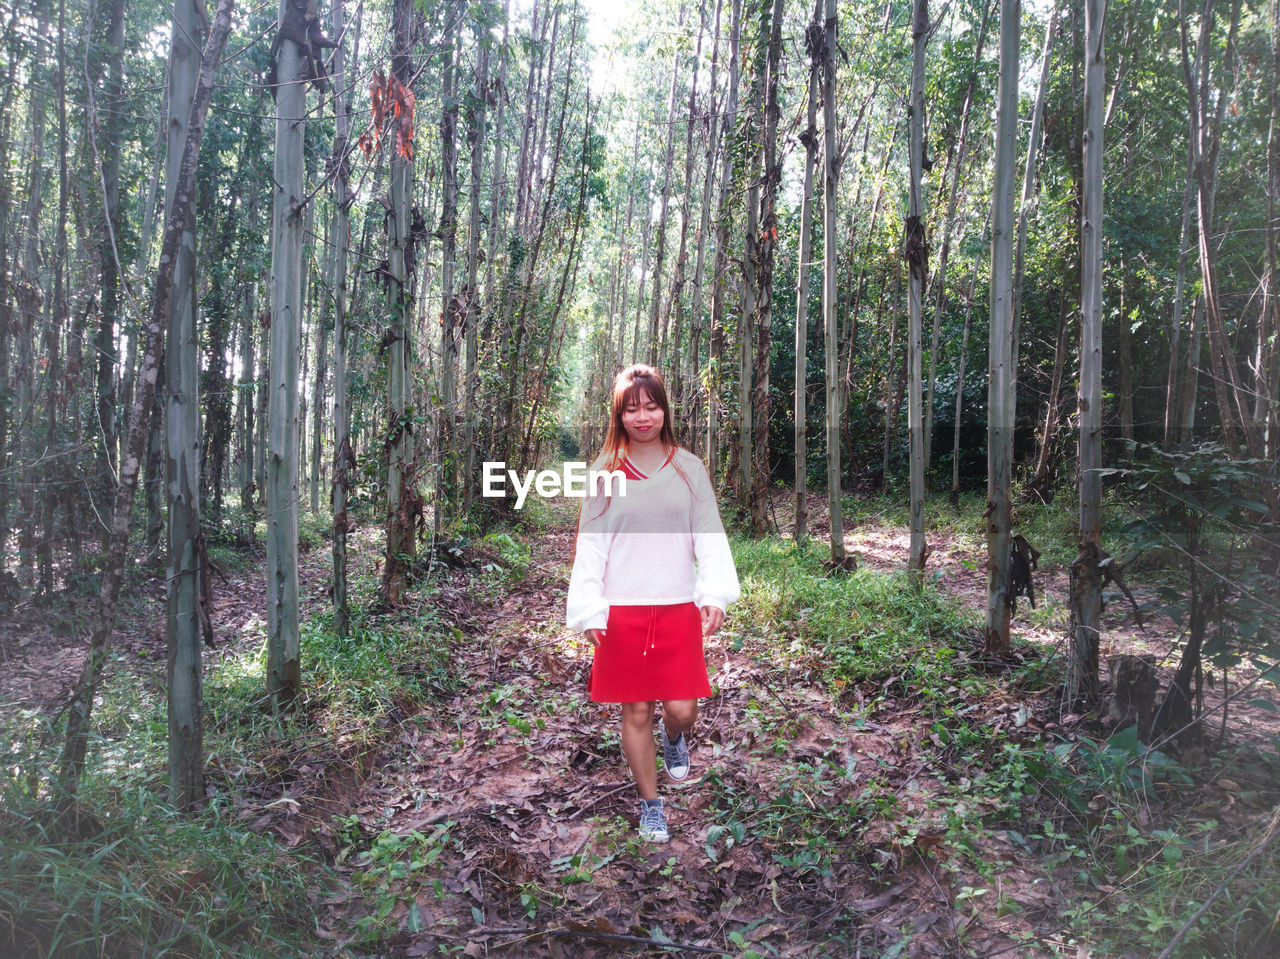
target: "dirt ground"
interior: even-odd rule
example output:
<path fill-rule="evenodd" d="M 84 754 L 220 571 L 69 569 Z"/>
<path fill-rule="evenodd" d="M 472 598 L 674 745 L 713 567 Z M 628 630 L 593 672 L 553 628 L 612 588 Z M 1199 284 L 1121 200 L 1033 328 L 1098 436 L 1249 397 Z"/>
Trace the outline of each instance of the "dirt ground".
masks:
<path fill-rule="evenodd" d="M 315 893 L 320 938 L 332 955 L 611 956 L 659 954 L 656 943 L 675 943 L 678 955 L 783 956 L 1089 956 L 1089 944 L 1070 941 L 1060 914 L 1068 892 L 1018 833 L 999 829 L 985 831 L 976 858 L 999 866 L 986 877 L 930 851 L 945 844 L 945 822 L 928 825 L 929 809 L 983 771 L 943 765 L 926 746 L 930 730 L 913 703 L 886 698 L 870 713 L 859 690 L 837 697 L 822 680 L 819 664 L 794 657 L 781 664 L 764 641 L 728 632 L 707 644 L 715 689 L 693 735 L 693 773 L 679 785 L 660 780 L 673 838 L 651 846 L 635 839 L 636 797 L 619 750 L 617 708 L 586 702 L 589 650 L 561 625 L 573 535 L 571 512 L 534 541 L 529 572 L 490 602 L 477 602 L 462 572 L 449 573 L 436 606 L 470 640 L 457 644 L 455 666 L 465 680 L 450 698 L 411 706 L 358 750 L 297 761 L 297 774 L 243 798 L 246 821 L 291 845 L 307 844 L 334 863 L 345 884 Z M 55 713 L 65 701 L 82 659 L 87 611 L 25 611 L 0 626 L 0 709 Z M 889 815 L 854 824 L 823 849 L 825 868 L 813 868 L 800 833 L 753 829 L 772 808 L 801 826 L 806 802 L 817 825 L 830 822 L 821 814 L 871 794 L 893 794 L 901 815 L 921 817 L 908 843 Z M 163 581 L 147 579 L 116 633 L 117 669 L 132 670 L 154 682 L 164 670 Z M 254 569 L 216 582 L 213 620 L 222 644 L 212 657 L 236 654 L 252 641 L 262 615 L 263 587 Z M 1061 715 L 1056 702 L 987 697 L 963 704 L 972 726 L 1033 737 L 1066 732 L 1081 717 Z M 953 536 L 930 535 L 936 586 L 977 611 L 985 604 L 984 554 Z M 1014 629 L 1049 655 L 1062 654 L 1067 580 L 1061 568 L 1040 572 L 1041 612 Z M 1104 652 L 1150 652 L 1166 657 L 1178 635 L 1169 621 L 1138 629 L 1126 604 L 1108 606 Z M 866 521 L 848 532 L 846 543 L 864 565 L 890 571 L 906 563 L 907 531 Z M 303 616 L 327 603 L 328 550 L 302 556 Z M 1269 739 L 1278 729 L 1270 713 L 1234 708 L 1223 733 L 1227 742 Z M 396 933 L 346 954 L 364 916 L 383 908 Z M 1207 692 L 1206 711 L 1221 701 L 1221 686 Z M 1227 801 L 1226 791 L 1206 789 L 1201 799 Z M 822 502 L 811 504 L 815 530 L 821 525 Z"/>

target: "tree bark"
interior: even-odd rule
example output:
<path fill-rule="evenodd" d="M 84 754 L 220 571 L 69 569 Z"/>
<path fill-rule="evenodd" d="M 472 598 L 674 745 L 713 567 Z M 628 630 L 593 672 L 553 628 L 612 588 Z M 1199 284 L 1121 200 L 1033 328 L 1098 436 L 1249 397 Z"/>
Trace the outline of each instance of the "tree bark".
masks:
<path fill-rule="evenodd" d="M 722 153 L 716 227 L 715 262 L 713 277 L 711 314 L 708 335 L 708 362 L 710 369 L 707 386 L 708 400 L 706 443 L 708 471 L 713 480 L 719 476 L 720 456 L 719 428 L 722 411 L 722 384 L 724 380 L 724 338 L 732 224 L 731 203 L 733 192 L 733 151 L 730 146 L 737 121 L 741 38 L 742 0 L 731 0 L 729 79 L 722 131 Z"/>
<path fill-rule="evenodd" d="M 777 195 L 781 177 L 781 166 L 777 159 L 777 135 L 780 113 L 778 97 L 782 23 L 784 0 L 773 0 L 767 56 L 763 106 L 762 180 L 755 279 L 757 287 L 754 328 L 755 343 L 751 398 L 754 408 L 751 421 L 753 433 L 751 449 L 754 460 L 750 490 L 750 507 L 753 536 L 763 537 L 769 530 L 768 493 L 772 478 L 769 437 L 770 399 L 770 359 L 775 249 L 778 235 Z"/>
<path fill-rule="evenodd" d="M 796 287 L 795 358 L 793 409 L 794 429 L 794 474 L 796 515 L 793 536 L 797 544 L 804 545 L 807 536 L 807 367 L 808 323 L 808 273 L 811 249 L 812 194 L 815 168 L 817 164 L 817 107 L 821 68 L 821 52 L 823 40 L 822 17 L 822 0 L 816 0 L 813 18 L 806 32 L 805 40 L 810 66 L 807 90 L 806 125 L 799 139 L 805 148 L 804 178 L 802 187 Z"/>
<path fill-rule="evenodd" d="M 384 602 L 395 608 L 407 601 L 408 572 L 416 551 L 415 505 L 412 427 L 408 419 L 411 388 L 409 357 L 411 282 L 407 259 L 411 210 L 410 195 L 411 159 L 394 149 L 390 161 L 390 216 L 388 220 L 388 312 L 391 324 L 385 337 L 388 368 L 386 546 L 382 589 Z M 456 105 L 442 114 L 444 205 L 441 221 L 443 239 L 442 280 L 444 294 L 443 335 L 445 347 L 453 345 L 454 317 L 450 303 L 452 296 L 456 191 L 456 144 L 452 143 Z M 447 459 L 451 450 L 449 422 L 454 413 L 450 356 L 442 351 L 442 403 L 438 413 L 441 425 L 437 482 L 435 496 L 436 530 L 440 529 L 450 492 L 440 486 L 447 478 Z M 412 48 L 413 10 L 411 0 L 395 0 L 392 17 L 392 75 L 407 91 L 413 74 L 410 58 Z M 446 8 L 445 67 L 444 91 L 447 98 L 452 96 L 456 10 Z"/>
<path fill-rule="evenodd" d="M 928 280 L 927 248 L 922 191 L 922 167 L 926 146 L 924 137 L 925 107 L 924 95 L 926 46 L 930 30 L 927 0 L 915 0 L 912 29 L 913 45 L 913 68 L 909 115 L 909 171 L 910 179 L 905 233 L 905 256 L 908 268 L 908 305 L 909 325 L 907 349 L 910 385 L 908 408 L 910 455 L 910 541 L 907 577 L 918 588 L 922 586 L 928 550 L 924 528 L 925 484 L 925 444 L 923 414 L 922 363 L 922 325 L 923 299 Z"/>
<path fill-rule="evenodd" d="M 1101 600 L 1101 478 L 1102 382 L 1101 329 L 1103 313 L 1102 238 L 1103 212 L 1103 140 L 1105 93 L 1104 26 L 1105 0 L 1085 0 L 1085 62 L 1083 164 L 1083 206 L 1081 226 L 1081 344 L 1080 348 L 1078 469 L 1080 554 L 1071 566 L 1071 638 L 1067 670 L 1067 694 L 1072 703 L 1096 703 L 1100 692 L 1099 655 Z"/>
<path fill-rule="evenodd" d="M 823 175 L 824 260 L 823 267 L 823 298 L 827 465 L 827 490 L 830 524 L 831 563 L 843 569 L 848 563 L 844 542 L 842 503 L 840 433 L 843 416 L 843 395 L 839 375 L 839 331 L 837 279 L 838 261 L 837 235 L 839 156 L 835 95 L 837 37 L 838 25 L 836 0 L 825 0 L 824 38 L 822 53 L 823 146 L 824 150 Z"/>
<path fill-rule="evenodd" d="M 334 299 L 334 356 L 333 467 L 332 472 L 334 611 L 336 634 L 342 638 L 348 637 L 350 620 L 347 573 L 347 538 L 350 528 L 347 512 L 352 472 L 356 466 L 350 438 L 349 399 L 347 383 L 347 287 L 348 251 L 350 235 L 349 210 L 354 198 L 349 184 L 350 168 L 347 157 L 354 86 L 347 87 L 343 0 L 335 0 L 332 10 L 333 37 L 339 40 L 330 68 L 334 94 L 335 122 L 334 157 L 338 165 L 334 179 L 334 203 L 329 240 L 333 250 L 331 281 Z"/>
<path fill-rule="evenodd" d="M 1011 601 L 1009 591 L 1010 491 L 1015 414 L 1016 380 L 1013 352 L 1014 294 L 1014 184 L 1018 129 L 1018 64 L 1021 6 L 1019 0 L 1002 0 L 1000 18 L 1000 69 L 995 140 L 996 157 L 991 214 L 992 234 L 988 401 L 988 435 L 987 560 L 988 582 L 985 630 L 986 650 L 999 655 L 1008 654 Z"/>
<path fill-rule="evenodd" d="M 300 44 L 280 31 L 277 70 L 272 233 L 270 345 L 269 351 L 267 451 L 266 456 L 268 655 L 267 688 L 273 709 L 289 708 L 301 692 L 301 678 L 298 621 L 298 571 L 297 562 L 299 471 L 298 398 L 297 391 L 302 312 L 303 216 L 304 177 L 303 156 L 306 110 L 306 84 L 301 75 L 305 62 Z M 279 22 L 283 24 L 289 12 L 290 0 L 280 0 Z"/>
<path fill-rule="evenodd" d="M 179 806 L 198 806 L 204 803 L 203 760 L 202 626 L 202 571 L 201 567 L 199 345 L 197 330 L 196 247 L 194 210 L 190 208 L 183 228 L 174 277 L 172 308 L 167 316 L 164 411 L 167 536 L 167 603 L 169 774 L 172 801 Z M 181 182 L 186 120 L 197 92 L 199 74 L 204 70 L 196 46 L 206 27 L 204 6 L 188 0 L 175 4 L 169 76 L 168 100 L 170 115 L 165 197 L 166 221 L 179 202 L 176 191 Z"/>

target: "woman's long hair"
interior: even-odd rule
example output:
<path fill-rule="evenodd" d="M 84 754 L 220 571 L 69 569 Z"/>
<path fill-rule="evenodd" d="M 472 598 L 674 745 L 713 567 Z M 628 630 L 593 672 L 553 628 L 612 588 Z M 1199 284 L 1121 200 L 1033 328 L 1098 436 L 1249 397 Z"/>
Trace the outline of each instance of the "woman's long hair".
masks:
<path fill-rule="evenodd" d="M 622 420 L 623 412 L 628 405 L 639 404 L 645 395 L 651 397 L 660 407 L 663 413 L 663 424 L 660 431 L 660 438 L 668 451 L 673 452 L 680 448 L 673 429 L 670 406 L 663 378 L 652 366 L 637 363 L 621 371 L 615 379 L 612 396 L 610 421 L 604 445 L 593 469 L 620 470 L 623 461 L 629 453 L 630 441 Z M 694 486 L 677 459 L 673 458 L 670 464 L 692 492 Z M 606 492 L 599 512 L 593 519 L 603 515 L 610 505 L 610 495 Z M 610 484 L 606 484 L 606 490 L 611 489 Z"/>
<path fill-rule="evenodd" d="M 659 437 L 668 451 L 678 447 L 672 424 L 671 410 L 663 378 L 653 367 L 638 363 L 623 369 L 615 379 L 612 396 L 611 413 L 607 434 L 600 458 L 603 468 L 611 471 L 620 469 L 623 460 L 629 452 L 630 441 L 622 419 L 625 408 L 630 405 L 639 405 L 645 394 L 659 405 L 664 417 Z"/>

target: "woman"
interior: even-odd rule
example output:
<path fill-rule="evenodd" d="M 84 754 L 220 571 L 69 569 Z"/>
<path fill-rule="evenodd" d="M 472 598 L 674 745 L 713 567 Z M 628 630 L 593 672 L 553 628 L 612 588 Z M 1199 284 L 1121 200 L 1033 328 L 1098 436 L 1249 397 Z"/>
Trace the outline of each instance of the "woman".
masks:
<path fill-rule="evenodd" d="M 665 769 L 674 781 L 686 778 L 690 765 L 686 735 L 697 718 L 697 699 L 711 693 L 703 653 L 703 639 L 720 629 L 728 605 L 740 596 L 739 584 L 708 473 L 699 459 L 676 444 L 663 378 L 651 367 L 639 363 L 622 371 L 615 380 L 610 421 L 604 448 L 593 469 L 621 471 L 627 479 L 590 491 L 583 505 L 568 595 L 567 626 L 585 633 L 595 650 L 589 692 L 592 701 L 622 704 L 622 748 L 641 797 L 640 837 L 658 843 L 670 838 L 661 801 L 658 797 L 653 723 L 656 701 L 664 703 L 660 728 Z"/>

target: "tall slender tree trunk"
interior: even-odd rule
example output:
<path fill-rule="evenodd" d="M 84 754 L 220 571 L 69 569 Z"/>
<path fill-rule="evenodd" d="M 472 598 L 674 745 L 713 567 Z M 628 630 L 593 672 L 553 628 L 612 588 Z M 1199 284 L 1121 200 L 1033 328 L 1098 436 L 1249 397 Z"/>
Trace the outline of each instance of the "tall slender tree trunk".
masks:
<path fill-rule="evenodd" d="M 666 117 L 667 134 L 663 172 L 663 182 L 657 224 L 657 234 L 651 287 L 650 321 L 648 351 L 648 363 L 652 366 L 658 366 L 659 360 L 661 307 L 662 303 L 662 274 L 665 259 L 667 216 L 670 196 L 671 176 L 674 158 L 675 116 L 679 76 L 681 71 L 681 52 L 678 47 L 673 59 Z M 677 26 L 678 31 L 683 28 L 685 16 L 685 3 L 681 1 Z"/>
<path fill-rule="evenodd" d="M 298 621 L 298 567 L 297 563 L 299 472 L 298 409 L 298 374 L 302 316 L 303 218 L 304 175 L 303 156 L 306 110 L 306 84 L 301 75 L 305 62 L 300 45 L 281 30 L 277 55 L 276 119 L 274 157 L 267 444 L 266 460 L 268 653 L 267 688 L 273 708 L 290 707 L 301 692 L 301 678 Z M 279 23 L 284 24 L 291 0 L 280 0 Z"/>
<path fill-rule="evenodd" d="M 1010 367 L 1012 404 L 1012 423 L 1016 423 L 1016 404 L 1020 349 L 1020 317 L 1025 267 L 1025 253 L 1027 234 L 1037 192 L 1036 170 L 1043 120 L 1045 96 L 1049 83 L 1052 50 L 1059 12 L 1054 6 L 1047 25 L 1041 59 L 1041 69 L 1034 102 L 1020 199 L 1013 269 Z"/>
<path fill-rule="evenodd" d="M 468 109 L 468 136 L 470 148 L 470 184 L 467 264 L 468 275 L 464 298 L 465 352 L 463 383 L 463 418 L 465 459 L 464 486 L 464 509 L 469 510 L 474 502 L 476 492 L 478 415 L 480 406 L 478 368 L 478 337 L 481 308 L 479 282 L 480 242 L 482 231 L 480 198 L 484 163 L 486 111 L 485 104 L 489 91 L 488 73 L 489 53 L 486 28 L 476 25 L 474 31 L 477 59 L 475 92 Z"/>
<path fill-rule="evenodd" d="M 1009 591 L 1010 491 L 1016 394 L 1016 373 L 1013 354 L 1014 292 L 1014 184 L 1018 129 L 1018 89 L 1021 3 L 1017 0 L 1002 0 L 1000 19 L 1000 71 L 995 140 L 996 159 L 991 214 L 992 233 L 988 400 L 988 463 L 987 548 L 988 586 L 984 643 L 989 651 L 1003 656 L 1009 649 L 1010 596 Z"/>
<path fill-rule="evenodd" d="M 719 476 L 720 443 L 719 430 L 722 407 L 721 389 L 724 378 L 724 361 L 725 323 L 732 223 L 731 207 L 734 161 L 730 142 L 737 122 L 741 36 L 742 0 L 731 0 L 730 54 L 728 87 L 722 129 L 722 156 L 717 210 L 716 236 L 708 351 L 709 368 L 706 446 L 708 470 L 713 479 Z"/>
<path fill-rule="evenodd" d="M 256 283 L 246 283 L 242 292 L 243 302 L 242 307 L 240 343 L 240 375 L 237 392 L 238 396 L 241 440 L 240 483 L 240 502 L 242 511 L 247 515 L 252 515 L 254 508 L 255 448 L 254 408 L 256 399 L 255 346 L 257 337 L 256 318 Z"/>
<path fill-rule="evenodd" d="M 825 0 L 822 59 L 824 237 L 823 296 L 827 470 L 827 488 L 830 525 L 831 563 L 842 568 L 849 565 L 845 548 L 842 508 L 841 429 L 844 405 L 839 373 L 839 321 L 837 313 L 838 294 L 837 287 L 838 256 L 837 237 L 839 154 L 835 96 L 837 36 L 838 25 L 836 0 Z"/>
<path fill-rule="evenodd" d="M 807 386 L 808 304 L 809 297 L 808 279 L 811 251 L 812 194 L 818 147 L 816 118 L 821 68 L 821 53 L 823 40 L 822 19 L 822 0 L 815 0 L 814 14 L 805 36 L 806 49 L 810 62 L 807 96 L 806 126 L 800 137 L 805 149 L 804 177 L 801 196 L 800 231 L 798 252 L 796 295 L 794 398 L 793 402 L 796 517 L 793 536 L 797 544 L 803 545 L 807 537 Z"/>
<path fill-rule="evenodd" d="M 1272 20 L 1270 42 L 1271 65 L 1270 118 L 1268 142 L 1266 224 L 1266 268 L 1258 333 L 1255 388 L 1257 399 L 1254 413 L 1255 427 L 1263 436 L 1263 456 L 1274 463 L 1280 443 L 1280 235 L 1280 109 L 1280 2 L 1273 2 L 1271 12 Z"/>
<path fill-rule="evenodd" d="M 102 103 L 106 118 L 101 153 L 105 234 L 100 240 L 98 254 L 100 269 L 100 312 L 96 346 L 98 355 L 96 382 L 98 420 L 102 441 L 99 453 L 99 468 L 104 492 L 114 487 L 115 465 L 112 461 L 116 454 L 118 442 L 116 434 L 116 349 L 115 328 L 119 315 L 119 293 L 120 281 L 116 239 L 119 233 L 120 215 L 120 141 L 124 115 L 123 73 L 124 23 L 124 0 L 111 0 L 107 12 L 107 81 Z"/>
<path fill-rule="evenodd" d="M 910 395 L 908 403 L 910 454 L 910 540 L 908 575 L 913 585 L 922 586 L 928 549 L 924 529 L 925 471 L 922 372 L 922 325 L 923 299 L 928 280 L 927 247 L 922 194 L 922 164 L 926 147 L 924 136 L 925 108 L 924 94 L 926 45 L 930 31 L 927 0 L 915 0 L 912 30 L 913 44 L 913 68 L 909 115 L 909 159 L 910 183 L 905 233 L 905 255 L 908 267 L 908 295 L 909 326 L 907 350 L 910 373 Z"/>
<path fill-rule="evenodd" d="M 720 119 L 716 97 L 723 0 L 716 0 L 710 79 L 707 101 L 705 164 L 700 209 L 700 222 L 697 234 L 691 309 L 690 347 L 686 377 L 691 398 L 691 409 L 686 413 L 695 450 L 702 436 L 696 425 L 700 414 L 701 386 L 698 375 L 701 359 L 701 343 L 703 332 L 703 314 L 706 247 L 710 237 L 710 222 Z"/>
<path fill-rule="evenodd" d="M 201 644 L 202 550 L 199 485 L 200 455 L 199 352 L 196 312 L 196 246 L 194 209 L 188 205 L 174 277 L 172 307 L 167 317 L 164 420 L 168 531 L 167 542 L 167 596 L 169 771 L 172 801 L 181 806 L 204 804 L 203 770 L 203 709 Z M 165 201 L 167 223 L 180 202 L 176 190 L 180 187 L 188 120 L 202 67 L 197 46 L 205 29 L 204 10 L 192 0 L 176 3 L 171 44 L 168 98 L 170 115 Z"/>
<path fill-rule="evenodd" d="M 762 537 L 769 531 L 768 493 L 772 477 L 769 436 L 770 400 L 769 394 L 775 248 L 778 234 L 777 195 L 781 177 L 781 167 L 777 157 L 777 134 L 780 115 L 778 92 L 784 0 L 773 0 L 767 57 L 763 107 L 762 177 L 756 271 L 755 342 L 751 400 L 753 404 L 751 450 L 754 460 L 749 496 L 753 536 Z"/>
<path fill-rule="evenodd" d="M 1102 379 L 1101 330 L 1103 313 L 1102 238 L 1103 212 L 1103 141 L 1105 97 L 1104 0 L 1085 0 L 1083 187 L 1083 210 L 1081 226 L 1081 335 L 1078 409 L 1079 413 L 1078 466 L 1080 554 L 1071 565 L 1071 594 L 1072 604 L 1070 650 L 1067 666 L 1067 693 L 1072 702 L 1095 703 L 1099 694 L 1099 661 L 1101 598 L 1101 481 Z"/>
<path fill-rule="evenodd" d="M 388 369 L 386 547 L 382 590 L 385 603 L 396 608 L 407 601 L 408 572 L 416 551 L 414 495 L 413 438 L 408 416 L 411 392 L 410 349 L 411 282 L 406 253 L 409 240 L 411 205 L 409 195 L 413 161 L 393 148 L 390 164 L 390 216 L 388 222 L 388 309 L 391 325 L 385 338 Z M 456 202 L 456 145 L 452 144 L 452 129 L 447 118 L 441 122 L 447 151 L 444 159 L 445 207 L 440 226 L 444 239 L 442 279 L 445 302 L 443 318 L 444 339 L 452 345 L 454 315 L 451 311 L 455 227 L 451 202 Z M 409 54 L 412 49 L 413 7 L 411 0 L 395 0 L 392 17 L 392 76 L 407 90 L 413 77 Z M 454 413 L 451 381 L 442 381 L 440 466 L 435 497 L 436 529 L 440 528 L 450 491 L 442 487 L 451 446 L 451 431 L 444 425 Z M 454 49 L 455 9 L 446 9 L 447 29 L 445 41 L 446 72 L 444 89 L 446 98 L 452 96 Z M 451 357 L 441 354 L 442 371 L 450 370 Z M 445 111 L 445 117 L 456 116 L 456 104 Z"/>
<path fill-rule="evenodd" d="M 673 272 L 669 305 L 663 328 L 670 324 L 669 340 L 671 359 L 668 367 L 670 380 L 682 430 L 690 420 L 690 411 L 685 392 L 685 371 L 681 363 L 683 328 L 681 321 L 681 308 L 685 285 L 688 279 L 687 248 L 693 198 L 692 179 L 695 162 L 693 134 L 695 123 L 698 84 L 706 19 L 705 0 L 700 0 L 698 33 L 695 45 L 693 73 L 689 91 L 684 156 L 684 170 L 679 247 Z M 701 318 L 691 316 L 691 325 L 696 326 Z"/>
<path fill-rule="evenodd" d="M 1058 330 L 1055 342 L 1054 359 L 1048 398 L 1046 404 L 1036 463 L 1031 477 L 1027 485 L 1028 492 L 1036 496 L 1043 502 L 1048 503 L 1053 497 L 1053 456 L 1060 417 L 1059 412 L 1060 400 L 1068 348 L 1069 317 L 1073 306 L 1066 297 L 1062 297 L 1059 312 Z"/>
<path fill-rule="evenodd" d="M 1179 423 L 1179 366 L 1181 359 L 1180 347 L 1184 308 L 1184 296 L 1189 248 L 1188 243 L 1191 219 L 1195 206 L 1195 181 L 1192 151 L 1188 144 L 1188 158 L 1184 189 L 1178 259 L 1170 321 L 1169 360 L 1166 387 L 1166 404 L 1163 446 L 1170 451 L 1183 443 Z"/>

